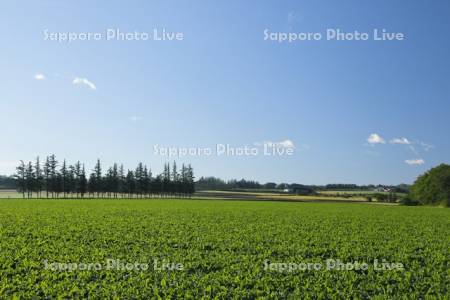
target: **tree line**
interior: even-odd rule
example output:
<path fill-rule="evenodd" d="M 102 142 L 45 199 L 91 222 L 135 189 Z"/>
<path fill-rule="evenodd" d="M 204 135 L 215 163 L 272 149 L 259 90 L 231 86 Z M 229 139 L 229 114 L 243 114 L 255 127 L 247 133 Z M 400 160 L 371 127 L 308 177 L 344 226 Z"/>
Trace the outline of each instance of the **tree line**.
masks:
<path fill-rule="evenodd" d="M 126 197 L 130 198 L 177 197 L 189 197 L 195 192 L 193 168 L 189 165 L 184 165 L 178 170 L 176 162 L 173 162 L 172 166 L 168 163 L 164 164 L 164 172 L 154 177 L 150 169 L 142 163 L 138 164 L 135 170 L 125 170 L 123 166 L 115 163 L 104 172 L 99 158 L 88 178 L 85 165 L 78 161 L 72 165 L 67 164 L 65 158 L 61 163 L 56 159 L 55 154 L 47 157 L 42 165 L 39 157 L 33 162 L 26 163 L 21 161 L 14 176 L 17 182 L 17 190 L 26 198 L 30 198 L 34 195 L 39 198 L 45 197 L 50 198 L 81 198 L 88 197 L 111 198 Z"/>
<path fill-rule="evenodd" d="M 242 179 L 240 180 L 235 180 L 235 179 L 227 181 L 214 177 L 201 177 L 196 183 L 196 190 L 220 190 L 243 189 L 256 189 L 264 187 L 256 181 Z"/>
<path fill-rule="evenodd" d="M 16 180 L 14 177 L 10 176 L 8 176 L 0 175 L 0 190 L 3 189 L 16 189 L 17 187 Z"/>
<path fill-rule="evenodd" d="M 293 193 L 310 194 L 316 191 L 362 191 L 389 190 L 398 193 L 407 193 L 409 190 L 409 186 L 404 184 L 396 186 L 378 185 L 367 185 L 345 184 L 310 185 L 306 185 L 295 183 L 274 183 L 276 182 L 259 183 L 258 181 L 241 179 L 241 180 L 234 179 L 226 181 L 216 177 L 201 177 L 196 183 L 196 190 L 235 190 L 244 189 L 277 190 L 281 191 L 288 190 Z"/>
<path fill-rule="evenodd" d="M 425 173 L 419 176 L 412 186 L 407 198 L 402 202 L 407 205 L 415 205 L 419 204 L 428 205 L 437 205 L 450 207 L 450 165 L 445 164 L 441 164 L 429 170 Z"/>

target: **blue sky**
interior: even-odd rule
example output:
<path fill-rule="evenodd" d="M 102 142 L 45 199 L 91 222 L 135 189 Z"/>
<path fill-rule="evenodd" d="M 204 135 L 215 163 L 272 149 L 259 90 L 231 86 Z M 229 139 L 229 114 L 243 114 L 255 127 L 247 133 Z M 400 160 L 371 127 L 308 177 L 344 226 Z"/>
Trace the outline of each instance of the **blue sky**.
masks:
<path fill-rule="evenodd" d="M 226 179 L 245 178 L 268 182 L 388 184 L 411 183 L 419 174 L 440 163 L 449 163 L 450 65 L 449 57 L 450 3 L 446 1 L 268 1 L 264 3 L 245 1 L 119 1 L 8 1 L 2 1 L 0 12 L 0 33 L 2 40 L 0 51 L 0 96 L 2 139 L 0 150 L 0 174 L 11 174 L 18 159 L 29 160 L 54 153 L 60 158 L 85 161 L 90 170 L 98 156 L 107 164 L 117 161 L 132 169 L 140 160 L 148 164 L 159 173 L 165 160 L 193 163 L 197 177 L 212 175 Z M 328 28 L 372 33 L 375 28 L 404 33 L 404 41 L 298 41 L 290 43 L 264 40 L 264 29 L 274 32 L 325 32 Z M 265 143 L 294 147 L 294 155 L 272 156 L 186 156 L 179 159 L 156 154 L 153 146 L 202 148 L 225 144 L 235 147 L 259 146 Z M 114 27 L 124 32 L 151 32 L 155 29 L 184 33 L 182 41 L 89 41 L 60 42 L 44 40 L 44 32 L 102 32 Z"/>

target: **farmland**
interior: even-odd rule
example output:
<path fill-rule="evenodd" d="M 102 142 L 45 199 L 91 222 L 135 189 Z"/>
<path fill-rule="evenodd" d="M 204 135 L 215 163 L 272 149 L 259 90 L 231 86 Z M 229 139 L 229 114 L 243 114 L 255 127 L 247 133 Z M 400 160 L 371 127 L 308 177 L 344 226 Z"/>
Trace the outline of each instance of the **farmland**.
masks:
<path fill-rule="evenodd" d="M 344 197 L 343 195 L 332 194 L 302 195 L 298 195 L 285 193 L 244 191 L 240 192 L 234 191 L 200 191 L 195 194 L 196 197 L 217 199 L 254 200 L 286 201 L 311 202 L 317 201 L 320 202 L 325 202 L 329 201 L 334 202 L 367 202 L 367 199 L 359 194 L 355 194 L 348 196 Z"/>
<path fill-rule="evenodd" d="M 0 190 L 0 199 L 5 198 L 13 198 L 11 199 L 18 198 L 22 198 L 22 194 L 18 192 L 15 190 Z"/>
<path fill-rule="evenodd" d="M 326 201 L 347 202 L 367 202 L 366 198 L 359 194 L 354 194 L 346 193 L 351 196 L 346 196 L 338 194 L 329 194 L 321 193 L 317 195 L 306 196 L 282 193 L 268 192 L 257 192 L 247 191 L 243 192 L 227 191 L 199 191 L 194 194 L 194 198 L 209 199 L 215 199 L 254 200 L 288 201 L 294 201 L 304 202 L 319 201 L 328 202 Z M 13 190 L 0 190 L 0 199 L 6 199 L 23 198 L 22 194 Z M 76 193 L 71 195 L 67 195 L 67 198 L 77 198 Z M 32 198 L 38 198 L 35 193 Z"/>
<path fill-rule="evenodd" d="M 0 298 L 22 297 L 103 298 L 149 298 L 153 296 L 164 298 L 261 298 L 313 297 L 366 298 L 377 295 L 386 298 L 406 296 L 414 298 L 430 296 L 450 296 L 450 210 L 441 208 L 370 205 L 362 203 L 308 203 L 202 200 L 113 200 L 109 199 L 71 200 L 2 199 L 0 203 Z M 284 269 L 282 263 L 293 265 L 308 264 L 324 264 L 327 259 L 339 260 L 345 263 L 367 263 L 368 268 L 355 270 L 300 269 L 290 270 Z M 403 264 L 403 270 L 379 270 L 373 265 L 376 260 Z M 120 263 L 140 264 L 151 263 L 148 270 L 127 269 Z M 108 260 L 119 262 L 117 267 L 106 269 L 105 265 Z M 176 264 L 183 265 L 180 269 L 174 268 Z M 266 269 L 267 265 L 280 267 Z"/>

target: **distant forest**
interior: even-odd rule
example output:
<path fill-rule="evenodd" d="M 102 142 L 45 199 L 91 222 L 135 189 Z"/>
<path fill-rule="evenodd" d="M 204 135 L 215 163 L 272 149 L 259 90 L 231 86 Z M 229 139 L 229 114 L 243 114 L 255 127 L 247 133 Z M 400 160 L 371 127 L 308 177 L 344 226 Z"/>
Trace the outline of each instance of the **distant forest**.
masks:
<path fill-rule="evenodd" d="M 405 193 L 409 192 L 410 185 L 402 184 L 396 186 L 380 185 L 367 185 L 345 184 L 312 185 L 306 185 L 295 183 L 278 183 L 270 182 L 262 184 L 257 181 L 247 180 L 243 179 L 239 180 L 232 179 L 234 180 L 225 181 L 219 178 L 213 177 L 201 177 L 195 184 L 196 190 L 245 190 L 249 189 L 282 191 L 286 191 L 291 193 L 308 194 L 318 191 L 325 191 L 329 190 L 336 191 L 372 191 L 378 189 L 390 189 L 392 192 Z"/>
<path fill-rule="evenodd" d="M 35 162 L 21 163 L 17 168 L 17 174 L 14 176 L 17 190 L 22 193 L 24 198 L 30 198 L 34 195 L 38 197 L 57 198 L 83 198 L 89 196 L 115 198 L 120 197 L 139 198 L 162 197 L 189 197 L 195 192 L 193 167 L 182 165 L 179 170 L 175 161 L 171 166 L 166 162 L 163 173 L 153 177 L 151 170 L 144 163 L 139 163 L 135 170 L 125 170 L 123 166 L 115 163 L 103 173 L 100 159 L 97 162 L 91 174 L 87 177 L 84 163 L 77 162 L 73 165 L 68 165 L 65 159 L 61 162 L 56 159 L 55 154 L 47 157 L 42 165 L 38 156 Z"/>
<path fill-rule="evenodd" d="M 16 189 L 17 187 L 17 181 L 14 177 L 10 176 L 6 176 L 0 175 L 0 189 Z"/>

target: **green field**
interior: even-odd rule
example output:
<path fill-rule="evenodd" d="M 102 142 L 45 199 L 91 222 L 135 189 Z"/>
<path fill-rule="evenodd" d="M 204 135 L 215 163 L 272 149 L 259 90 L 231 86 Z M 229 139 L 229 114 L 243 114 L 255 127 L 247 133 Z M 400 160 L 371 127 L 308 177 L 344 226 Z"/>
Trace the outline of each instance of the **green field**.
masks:
<path fill-rule="evenodd" d="M 0 200 L 0 298 L 20 297 L 26 299 L 33 298 L 145 298 L 234 298 L 244 299 L 263 298 L 368 298 L 375 295 L 384 298 L 399 298 L 450 297 L 450 210 L 430 207 L 410 207 L 339 203 L 283 203 L 247 201 L 169 200 Z M 275 270 L 265 269 L 268 263 L 307 263 L 324 264 L 327 259 L 338 259 L 345 263 L 367 262 L 368 270 Z M 152 263 L 148 270 L 105 269 L 104 263 L 108 258 L 130 263 Z M 373 264 L 375 259 L 404 264 L 404 270 L 375 270 Z M 155 260 L 182 264 L 182 270 L 155 270 L 153 264 Z M 101 269 L 79 270 L 96 263 L 100 264 Z M 53 263 L 60 263 L 59 267 L 63 269 L 71 262 L 72 271 L 57 269 Z M 55 268 L 45 269 L 44 259 Z"/>

